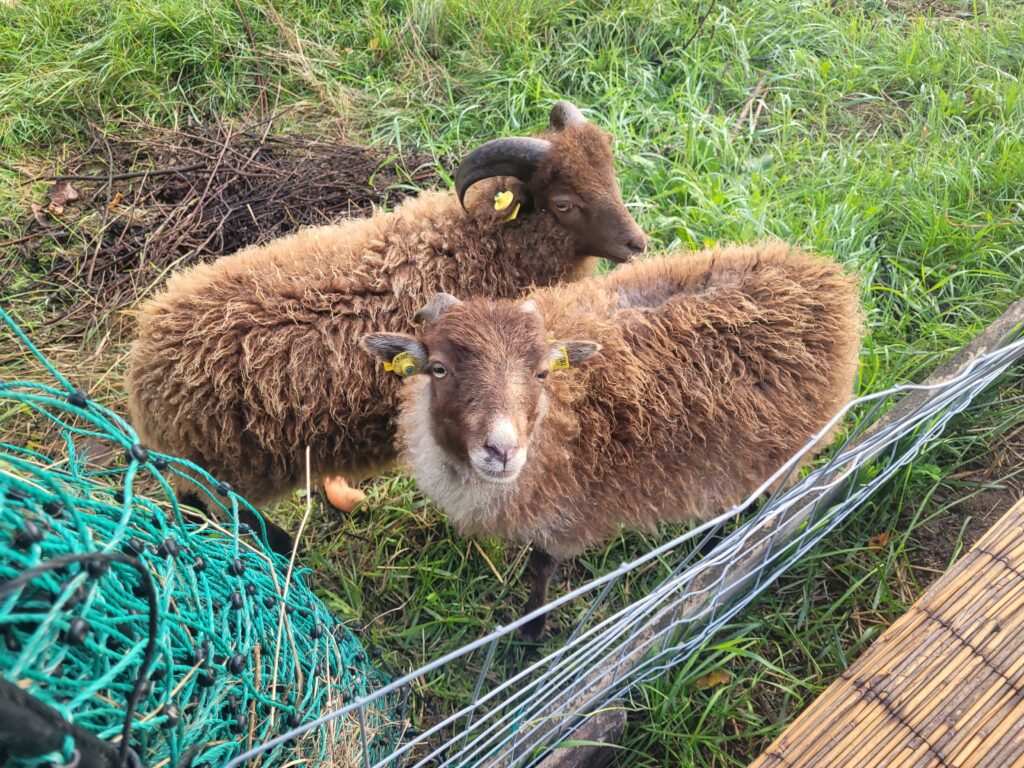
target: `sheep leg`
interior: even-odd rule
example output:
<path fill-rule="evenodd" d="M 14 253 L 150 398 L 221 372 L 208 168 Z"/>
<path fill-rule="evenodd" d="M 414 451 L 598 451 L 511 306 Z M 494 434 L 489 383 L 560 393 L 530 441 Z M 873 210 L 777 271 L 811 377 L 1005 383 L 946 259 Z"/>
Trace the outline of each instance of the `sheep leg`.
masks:
<path fill-rule="evenodd" d="M 530 594 L 524 609 L 523 615 L 529 614 L 547 603 L 549 584 L 559 564 L 558 560 L 536 546 L 532 549 L 528 565 L 528 577 L 530 584 Z M 539 639 L 545 629 L 547 614 L 534 618 L 520 628 L 519 633 L 524 639 L 535 640 Z"/>
<path fill-rule="evenodd" d="M 349 513 L 362 501 L 366 498 L 365 493 L 358 489 L 350 487 L 345 477 L 339 475 L 332 477 L 324 478 L 323 485 L 326 496 L 331 505 L 343 512 Z"/>
<path fill-rule="evenodd" d="M 267 542 L 271 550 L 286 557 L 290 557 L 297 544 L 289 533 L 266 517 L 262 517 L 262 522 L 266 528 Z M 240 507 L 238 513 L 239 521 L 249 526 L 258 537 L 260 530 L 260 518 L 249 510 Z"/>
<path fill-rule="evenodd" d="M 701 558 L 706 557 L 712 553 L 715 549 L 725 538 L 725 534 L 722 525 L 709 535 L 697 546 L 697 553 Z"/>
<path fill-rule="evenodd" d="M 295 546 L 294 540 L 290 534 L 267 518 L 263 516 L 262 521 L 266 528 L 267 542 L 271 550 L 286 557 L 290 556 Z M 181 491 L 179 498 L 180 502 L 199 510 L 205 514 L 210 516 L 210 508 L 204 499 L 194 490 Z M 257 536 L 261 530 L 259 517 L 248 509 L 240 505 L 238 509 L 238 518 L 240 523 L 249 527 Z"/>

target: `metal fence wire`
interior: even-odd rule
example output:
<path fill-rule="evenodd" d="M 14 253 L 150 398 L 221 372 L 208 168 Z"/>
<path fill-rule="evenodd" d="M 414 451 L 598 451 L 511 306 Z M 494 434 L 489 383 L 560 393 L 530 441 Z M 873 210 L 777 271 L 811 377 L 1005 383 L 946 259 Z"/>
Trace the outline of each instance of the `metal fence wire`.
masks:
<path fill-rule="evenodd" d="M 472 654 L 483 658 L 470 701 L 372 764 L 372 768 L 388 766 L 525 766 L 539 764 L 554 746 L 572 736 L 589 715 L 641 683 L 663 674 L 701 649 L 715 633 L 842 522 L 899 471 L 928 449 L 953 418 L 970 406 L 977 396 L 1024 355 L 1024 343 L 1019 326 L 1003 345 L 978 356 L 952 377 L 934 384 L 899 386 L 854 400 L 742 504 L 579 587 L 539 609 L 397 679 L 369 695 L 233 758 L 226 768 L 236 768 L 302 732 L 372 706 L 375 700 L 405 687 L 424 683 L 458 665 L 464 675 Z M 589 606 L 561 646 L 502 681 L 488 684 L 498 648 L 521 624 L 573 601 L 589 601 Z M 854 409 L 865 414 L 827 461 L 781 491 L 774 493 L 743 523 L 722 538 L 708 555 L 698 559 L 699 546 L 735 517 L 754 508 L 757 499 L 778 480 L 787 476 L 819 438 Z M 603 618 L 597 611 L 624 579 L 655 559 L 670 566 L 670 574 L 654 588 Z M 876 420 L 876 415 L 896 398 L 912 393 L 918 401 L 911 409 Z"/>

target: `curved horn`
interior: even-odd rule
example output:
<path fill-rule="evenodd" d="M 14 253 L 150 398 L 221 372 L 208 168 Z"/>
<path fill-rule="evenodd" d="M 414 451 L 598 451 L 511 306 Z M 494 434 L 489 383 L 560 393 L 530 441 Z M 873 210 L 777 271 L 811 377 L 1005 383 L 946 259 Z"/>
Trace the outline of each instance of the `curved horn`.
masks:
<path fill-rule="evenodd" d="M 509 137 L 490 141 L 473 150 L 465 156 L 457 170 L 455 180 L 456 193 L 460 202 L 464 207 L 464 198 L 466 190 L 473 184 L 480 180 L 497 176 L 513 176 L 525 182 L 530 180 L 540 161 L 550 148 L 550 142 L 542 139 L 526 137 Z"/>
<path fill-rule="evenodd" d="M 563 100 L 555 103 L 551 109 L 549 121 L 552 129 L 560 131 L 573 124 L 586 123 L 587 121 L 581 111 L 573 103 Z"/>
<path fill-rule="evenodd" d="M 437 292 L 425 306 L 415 313 L 413 320 L 417 323 L 427 322 L 431 323 L 437 320 L 450 307 L 461 303 L 459 299 L 450 294 L 443 292 Z"/>

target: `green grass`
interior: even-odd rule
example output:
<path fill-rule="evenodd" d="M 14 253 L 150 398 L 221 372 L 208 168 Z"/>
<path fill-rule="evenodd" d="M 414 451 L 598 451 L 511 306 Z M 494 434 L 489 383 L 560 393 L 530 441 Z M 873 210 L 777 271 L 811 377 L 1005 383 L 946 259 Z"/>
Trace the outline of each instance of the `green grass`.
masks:
<path fill-rule="evenodd" d="M 133 0 L 107 4 L 18 0 L 0 7 L 0 153 L 7 164 L 41 168 L 88 144 L 91 130 L 136 117 L 169 127 L 216 115 L 237 116 L 254 109 L 264 80 L 271 105 L 288 110 L 279 124 L 453 157 L 486 138 L 541 128 L 554 98 L 571 98 L 614 134 L 626 201 L 659 247 L 675 248 L 779 236 L 838 259 L 861 275 L 870 334 L 863 349 L 862 392 L 921 377 L 1024 292 L 1024 8 L 1018 3 L 842 3 L 771 0 L 715 4 L 694 43 L 682 50 L 706 6 L 639 0 L 618 3 L 562 0 L 359 0 L 336 2 L 239 3 L 254 32 L 251 41 L 233 1 Z M 705 653 L 637 693 L 620 765 L 745 765 L 919 593 L 924 563 L 941 567 L 958 547 L 963 511 L 952 502 L 981 482 L 962 471 L 1013 432 L 1024 413 L 1019 377 L 1002 388 L 1003 402 L 986 403 L 790 574 Z M 405 671 L 493 628 L 522 601 L 520 552 L 458 539 L 401 476 L 377 485 L 368 508 L 345 520 L 319 514 L 313 564 L 327 600 L 341 615 L 359 619 L 389 665 Z M 0 168 L 0 241 L 24 235 L 29 196 L 45 191 Z M 567 568 L 557 588 L 566 589 L 652 544 L 649 537 L 627 535 Z M 422 711 L 463 699 L 472 679 L 432 682 Z M 699 690 L 693 681 L 717 667 L 731 673 L 729 684 Z M 888 546 L 871 551 L 868 538 L 889 531 Z M 586 606 L 568 606 L 559 618 L 566 624 Z M 10 306 L 28 318 L 33 312 L 8 295 Z M 759 82 L 761 97 L 738 119 Z"/>

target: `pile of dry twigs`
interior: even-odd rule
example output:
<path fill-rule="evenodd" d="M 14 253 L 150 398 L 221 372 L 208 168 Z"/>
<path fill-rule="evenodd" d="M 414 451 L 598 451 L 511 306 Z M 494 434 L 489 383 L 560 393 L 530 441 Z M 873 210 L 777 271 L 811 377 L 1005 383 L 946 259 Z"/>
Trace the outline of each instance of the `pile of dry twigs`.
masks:
<path fill-rule="evenodd" d="M 391 205 L 436 178 L 436 161 L 429 155 L 402 155 L 297 135 L 270 135 L 267 129 L 235 129 L 218 123 L 174 131 L 122 126 L 96 138 L 92 145 L 66 165 L 61 174 L 31 179 L 52 181 L 47 201 L 31 204 L 21 236 L 10 251 L 31 274 L 29 288 L 47 292 L 48 324 L 60 326 L 62 336 L 79 332 L 113 311 L 128 306 L 160 284 L 176 268 L 267 241 L 298 228 L 368 213 L 376 205 Z"/>

